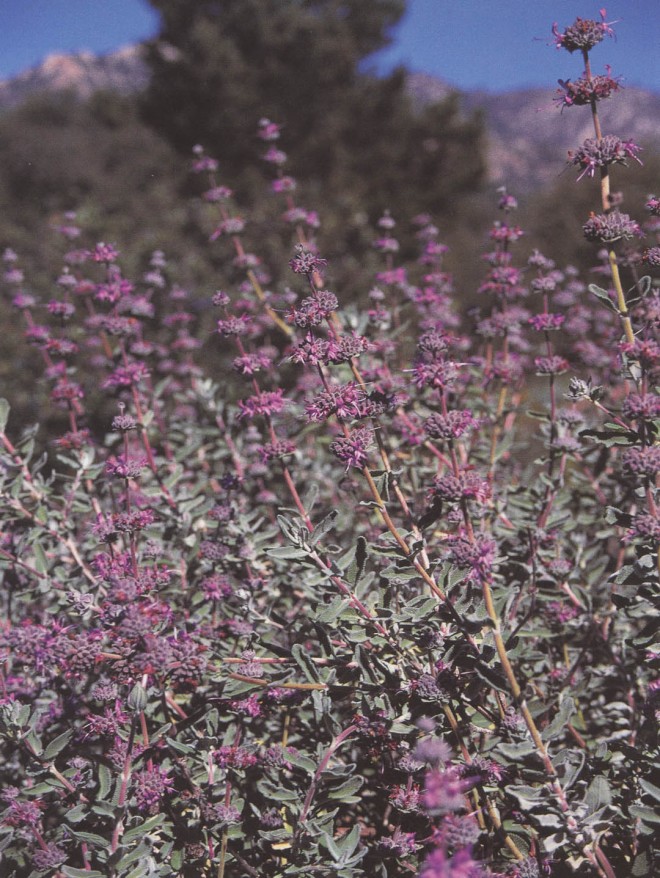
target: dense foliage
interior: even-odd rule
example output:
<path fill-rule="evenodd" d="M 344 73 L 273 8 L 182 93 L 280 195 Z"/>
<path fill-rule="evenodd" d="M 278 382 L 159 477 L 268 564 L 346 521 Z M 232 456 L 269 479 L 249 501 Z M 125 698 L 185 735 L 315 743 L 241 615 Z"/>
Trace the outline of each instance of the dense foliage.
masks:
<path fill-rule="evenodd" d="M 280 203 L 266 236 L 262 208 L 254 225 L 210 154 L 196 145 L 192 164 L 203 191 L 192 221 L 223 270 L 223 289 L 193 292 L 174 279 L 176 267 L 157 249 L 140 271 L 127 271 L 115 244 L 97 242 L 73 213 L 58 221 L 54 286 L 39 300 L 15 250 L 6 248 L 4 284 L 49 388 L 54 438 L 45 454 L 36 454 L 37 429 L 17 431 L 7 401 L 0 401 L 0 656 L 0 846 L 3 875 L 134 878 L 145 876 L 408 876 L 464 878 L 655 874 L 652 845 L 657 819 L 658 614 L 660 361 L 658 288 L 650 278 L 660 264 L 658 196 L 647 196 L 644 231 L 611 194 L 610 172 L 639 159 L 638 145 L 601 131 L 597 103 L 616 87 L 615 78 L 590 74 L 589 51 L 612 31 L 608 22 L 580 20 L 554 35 L 558 46 L 582 54 L 587 72 L 557 95 L 564 105 L 591 108 L 596 137 L 575 149 L 571 170 L 592 193 L 592 209 L 576 229 L 593 247 L 599 285 L 537 250 L 514 220 L 515 197 L 501 190 L 499 219 L 490 227 L 477 309 L 462 315 L 439 230 L 429 215 L 411 217 L 418 257 L 404 260 L 393 214 L 382 214 L 372 249 L 378 263 L 365 289 L 334 287 L 347 272 L 318 245 L 324 214 L 299 205 L 280 127 L 262 116 L 258 138 L 271 175 L 269 198 Z M 211 344 L 225 368 L 219 382 L 203 368 Z M 270 265 L 262 256 L 277 253 L 276 236 L 286 263 Z M 320 14 L 327 4 L 299 4 Z"/>
<path fill-rule="evenodd" d="M 243 171 L 258 162 L 258 146 L 253 137 L 254 120 L 262 116 L 277 119 L 286 133 L 295 172 L 315 204 L 325 204 L 324 222 L 335 252 L 346 252 L 360 235 L 366 220 L 374 221 L 386 206 L 395 213 L 453 213 L 454 222 L 464 218 L 459 196 L 477 190 L 485 175 L 483 126 L 478 115 L 465 119 L 455 97 L 415 113 L 407 92 L 403 69 L 387 77 L 374 77 L 363 69 L 372 53 L 389 42 L 389 33 L 404 11 L 403 0 L 227 0 L 190 3 L 185 0 L 151 0 L 162 16 L 161 34 L 149 45 L 150 84 L 142 100 L 143 115 L 174 147 L 187 153 L 195 143 L 204 143 L 234 181 L 244 203 L 255 201 L 255 180 Z"/>

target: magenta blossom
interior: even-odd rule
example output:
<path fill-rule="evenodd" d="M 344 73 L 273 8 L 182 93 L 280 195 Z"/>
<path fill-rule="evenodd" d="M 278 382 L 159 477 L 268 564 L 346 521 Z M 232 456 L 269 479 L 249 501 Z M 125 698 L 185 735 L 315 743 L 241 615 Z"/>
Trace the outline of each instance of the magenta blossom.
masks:
<path fill-rule="evenodd" d="M 451 768 L 443 771 L 437 770 L 430 771 L 426 776 L 425 788 L 423 798 L 424 806 L 430 814 L 440 814 L 459 811 L 465 806 L 465 794 L 474 786 L 475 778 L 460 778 L 457 768 Z"/>
<path fill-rule="evenodd" d="M 610 26 L 613 22 L 605 22 L 606 9 L 600 9 L 601 21 L 578 18 L 561 33 L 556 22 L 553 24 L 552 31 L 554 38 L 554 45 L 559 49 L 563 48 L 571 53 L 576 51 L 587 52 L 602 41 L 605 36 L 614 36 L 614 32 Z"/>
<path fill-rule="evenodd" d="M 608 98 L 620 88 L 620 78 L 611 77 L 609 66 L 606 66 L 606 73 L 592 76 L 584 75 L 575 81 L 567 80 L 558 80 L 561 88 L 557 90 L 557 96 L 554 100 L 561 108 L 569 106 L 586 106 L 591 105 L 592 101 L 600 101 Z"/>
<path fill-rule="evenodd" d="M 569 151 L 569 164 L 578 166 L 583 169 L 577 180 L 581 179 L 586 175 L 594 177 L 596 169 L 607 167 L 611 164 L 627 165 L 627 159 L 633 159 L 641 165 L 642 163 L 638 156 L 642 148 L 631 140 L 623 141 L 614 135 L 607 135 L 599 140 L 595 138 L 587 138 L 582 145 L 574 153 Z"/>
<path fill-rule="evenodd" d="M 347 436 L 336 439 L 330 444 L 330 451 L 341 461 L 346 464 L 347 471 L 351 466 L 361 470 L 367 463 L 369 450 L 372 446 L 374 441 L 374 435 L 372 430 L 366 427 L 358 427 Z"/>
<path fill-rule="evenodd" d="M 418 878 L 480 878 L 485 874 L 477 861 L 472 859 L 470 851 L 466 848 L 450 857 L 440 848 L 436 848 L 426 859 Z"/>

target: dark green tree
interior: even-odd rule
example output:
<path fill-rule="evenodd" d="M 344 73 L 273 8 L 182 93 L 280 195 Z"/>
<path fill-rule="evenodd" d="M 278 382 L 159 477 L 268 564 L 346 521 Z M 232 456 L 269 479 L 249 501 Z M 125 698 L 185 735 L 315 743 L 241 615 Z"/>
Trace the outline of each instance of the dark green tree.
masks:
<path fill-rule="evenodd" d="M 291 172 L 307 185 L 312 207 L 319 207 L 334 230 L 366 213 L 372 221 L 386 207 L 403 219 L 421 211 L 456 213 L 456 197 L 479 187 L 484 172 L 482 126 L 478 117 L 464 118 L 455 98 L 420 112 L 414 109 L 408 97 L 404 70 L 382 78 L 368 73 L 369 55 L 386 45 L 405 8 L 404 0 L 195 0 L 150 0 L 163 19 L 160 34 L 147 48 L 152 77 L 143 102 L 144 117 L 178 149 L 186 154 L 198 142 L 220 159 L 223 178 L 237 182 L 240 196 L 251 198 L 253 191 L 243 169 L 253 166 L 263 148 L 254 135 L 259 118 L 269 117 L 283 125 L 283 147 L 291 157 Z"/>

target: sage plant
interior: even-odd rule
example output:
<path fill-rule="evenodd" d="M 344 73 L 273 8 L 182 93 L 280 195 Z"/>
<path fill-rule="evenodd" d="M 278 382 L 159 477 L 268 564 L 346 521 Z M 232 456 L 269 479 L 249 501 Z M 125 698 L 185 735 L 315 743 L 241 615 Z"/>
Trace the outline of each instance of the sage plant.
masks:
<path fill-rule="evenodd" d="M 267 266 L 258 238 L 211 155 L 196 146 L 192 170 L 203 183 L 201 223 L 230 280 L 223 289 L 194 293 L 169 283 L 166 255 L 155 251 L 140 278 L 126 278 L 118 246 L 88 242 L 70 214 L 60 226 L 63 265 L 53 269 L 55 293 L 32 291 L 17 253 L 5 252 L 5 287 L 41 360 L 57 432 L 36 460 L 36 429 L 17 430 L 6 401 L 0 403 L 2 624 L 0 629 L 1 849 L 3 875 L 135 878 L 143 876 L 409 876 L 466 878 L 654 874 L 653 831 L 657 824 L 658 580 L 659 366 L 657 285 L 642 270 L 658 268 L 658 244 L 639 249 L 643 226 L 623 212 L 610 175 L 640 157 L 640 146 L 601 130 L 597 104 L 621 87 L 611 72 L 592 74 L 591 52 L 613 29 L 603 16 L 552 29 L 556 47 L 582 56 L 584 74 L 562 82 L 556 101 L 568 112 L 592 111 L 595 134 L 568 156 L 582 186 L 597 182 L 593 214 L 574 230 L 593 242 L 600 287 L 539 251 L 515 220 L 516 198 L 501 189 L 486 248 L 478 308 L 461 313 L 440 230 L 430 216 L 413 217 L 419 256 L 402 260 L 396 228 L 409 220 L 382 213 L 372 246 L 380 262 L 366 289 L 333 289 L 333 263 L 322 254 L 322 213 L 300 205 L 277 123 L 261 119 L 268 194 L 282 217 L 273 224 L 290 250 L 288 266 Z M 203 368 L 201 302 L 208 304 L 224 373 L 214 377 Z M 646 233 L 658 233 L 659 199 L 649 195 Z"/>

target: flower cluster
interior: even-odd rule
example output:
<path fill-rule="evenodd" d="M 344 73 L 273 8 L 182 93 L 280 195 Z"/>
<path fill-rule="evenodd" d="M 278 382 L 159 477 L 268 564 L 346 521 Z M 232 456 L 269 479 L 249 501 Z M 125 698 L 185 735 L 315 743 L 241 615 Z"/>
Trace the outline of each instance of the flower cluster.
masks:
<path fill-rule="evenodd" d="M 569 152 L 569 163 L 583 169 L 577 180 L 579 180 L 586 175 L 593 177 L 597 168 L 605 168 L 613 164 L 627 165 L 627 160 L 632 159 L 641 164 L 638 154 L 642 149 L 631 140 L 623 141 L 614 135 L 607 135 L 599 139 L 593 138 L 587 138 L 581 146 L 574 152 Z"/>
<path fill-rule="evenodd" d="M 620 79 L 612 77 L 608 69 L 608 73 L 591 76 L 584 75 L 575 81 L 567 80 L 559 80 L 560 87 L 557 91 L 555 100 L 561 108 L 571 106 L 588 106 L 595 102 L 605 100 L 620 89 Z"/>
<path fill-rule="evenodd" d="M 564 48 L 571 53 L 576 51 L 587 52 L 601 42 L 607 36 L 614 36 L 614 32 L 610 26 L 612 22 L 605 22 L 605 10 L 601 10 L 601 21 L 577 17 L 575 21 L 563 31 L 560 31 L 557 23 L 553 23 L 552 32 L 555 38 L 555 44 L 558 49 Z"/>

